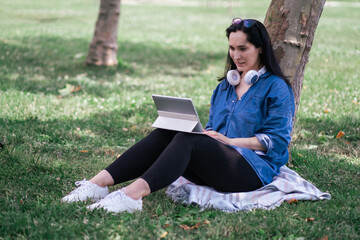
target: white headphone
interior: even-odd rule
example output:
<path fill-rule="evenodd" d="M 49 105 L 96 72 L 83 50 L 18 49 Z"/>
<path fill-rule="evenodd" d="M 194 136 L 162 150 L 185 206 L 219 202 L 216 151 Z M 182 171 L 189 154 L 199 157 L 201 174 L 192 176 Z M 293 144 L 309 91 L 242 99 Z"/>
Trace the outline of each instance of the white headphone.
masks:
<path fill-rule="evenodd" d="M 249 85 L 251 85 L 255 83 L 259 78 L 259 77 L 267 71 L 265 67 L 265 66 L 258 71 L 254 70 L 250 70 L 245 74 L 244 79 L 245 83 L 246 83 Z M 234 86 L 238 85 L 240 82 L 240 75 L 238 71 L 236 70 L 229 70 L 226 76 L 228 83 Z"/>

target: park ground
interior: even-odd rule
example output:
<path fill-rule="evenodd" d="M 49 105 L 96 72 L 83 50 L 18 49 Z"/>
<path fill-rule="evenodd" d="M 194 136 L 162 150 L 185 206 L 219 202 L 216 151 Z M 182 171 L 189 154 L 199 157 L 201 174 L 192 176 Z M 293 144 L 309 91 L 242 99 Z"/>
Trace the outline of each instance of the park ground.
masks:
<path fill-rule="evenodd" d="M 0 141 L 4 146 L 0 151 L 0 239 L 300 239 L 360 239 L 360 206 L 359 201 L 360 165 L 360 89 L 358 67 L 360 63 L 360 30 L 359 1 L 341 2 L 328 1 L 319 23 L 305 73 L 300 105 L 295 126 L 289 166 L 320 189 L 333 195 L 330 201 L 308 201 L 285 203 L 273 211 L 257 210 L 229 214 L 211 210 L 201 211 L 198 207 L 175 204 L 161 190 L 144 199 L 144 211 L 131 214 L 126 213 L 114 215 L 101 211 L 85 211 L 88 203 L 72 204 L 60 204 L 61 197 L 73 189 L 75 181 L 90 177 L 106 166 L 133 144 L 151 131 L 151 125 L 157 115 L 151 97 L 152 93 L 193 98 L 202 122 L 206 124 L 211 94 L 217 84 L 216 77 L 222 75 L 227 47 L 224 31 L 233 17 L 264 19 L 269 2 L 265 0 L 233 2 L 231 9 L 224 1 L 181 1 L 153 2 L 125 1 L 120 12 L 118 66 L 106 68 L 87 67 L 84 63 L 97 18 L 98 0 L 46 0 L 10 1 L 0 0 Z"/>

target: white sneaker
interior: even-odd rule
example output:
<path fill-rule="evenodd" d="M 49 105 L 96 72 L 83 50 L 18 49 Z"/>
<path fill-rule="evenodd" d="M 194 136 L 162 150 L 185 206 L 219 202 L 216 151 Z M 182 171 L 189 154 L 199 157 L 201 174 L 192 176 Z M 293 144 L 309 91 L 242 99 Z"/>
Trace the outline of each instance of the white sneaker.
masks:
<path fill-rule="evenodd" d="M 110 212 L 112 212 L 117 213 L 126 211 L 131 213 L 132 212 L 137 210 L 141 211 L 142 209 L 142 199 L 140 198 L 139 200 L 135 200 L 128 196 L 124 193 L 123 189 L 122 189 L 115 191 L 107 196 L 103 199 L 98 202 L 88 206 L 87 209 L 91 210 L 99 208 L 102 208 Z"/>
<path fill-rule="evenodd" d="M 75 185 L 79 187 L 78 188 L 74 190 L 64 197 L 63 197 L 61 201 L 64 202 L 69 202 L 67 203 L 73 202 L 84 201 L 88 199 L 94 200 L 96 201 L 103 198 L 109 194 L 108 188 L 106 187 L 101 187 L 85 179 L 84 180 L 75 182 Z"/>

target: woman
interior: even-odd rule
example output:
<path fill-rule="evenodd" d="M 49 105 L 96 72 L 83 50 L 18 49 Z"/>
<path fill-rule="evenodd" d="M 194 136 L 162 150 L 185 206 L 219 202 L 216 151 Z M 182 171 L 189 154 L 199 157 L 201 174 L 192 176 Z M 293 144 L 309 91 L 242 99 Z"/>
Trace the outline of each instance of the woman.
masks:
<path fill-rule="evenodd" d="M 157 129 L 130 148 L 105 169 L 88 181 L 84 180 L 76 183 L 79 187 L 63 198 L 63 202 L 83 201 L 87 199 L 101 200 L 87 207 L 88 209 L 103 208 L 111 212 L 142 210 L 142 198 L 153 192 L 168 186 L 179 177 L 183 176 L 194 183 L 211 187 L 222 192 L 243 192 L 255 190 L 271 182 L 274 176 L 278 175 L 280 167 L 288 161 L 288 152 L 287 147 L 291 140 L 290 136 L 294 111 L 294 97 L 289 83 L 277 64 L 268 34 L 263 24 L 258 21 L 250 19 L 244 20 L 237 18 L 232 23 L 225 31 L 229 41 L 228 57 L 224 77 L 219 79 L 220 83 L 214 91 L 211 102 L 209 121 L 206 127 L 205 135 L 191 134 L 167 130 Z M 240 74 L 240 83 L 231 86 L 225 75 L 229 70 L 237 70 Z M 126 187 L 108 194 L 107 186 L 124 182 L 133 179 L 137 179 Z M 254 77 L 248 76 L 251 72 L 256 73 Z"/>

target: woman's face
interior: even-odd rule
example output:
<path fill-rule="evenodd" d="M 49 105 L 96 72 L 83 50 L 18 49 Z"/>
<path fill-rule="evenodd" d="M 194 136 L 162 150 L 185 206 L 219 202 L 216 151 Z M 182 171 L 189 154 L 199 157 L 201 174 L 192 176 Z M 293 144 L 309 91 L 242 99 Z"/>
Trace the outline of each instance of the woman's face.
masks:
<path fill-rule="evenodd" d="M 251 43 L 247 41 L 247 35 L 241 31 L 238 31 L 230 33 L 229 38 L 229 53 L 236 66 L 238 71 L 245 73 L 250 70 L 256 70 L 258 71 L 261 67 L 260 58 L 261 48 L 257 48 Z"/>

